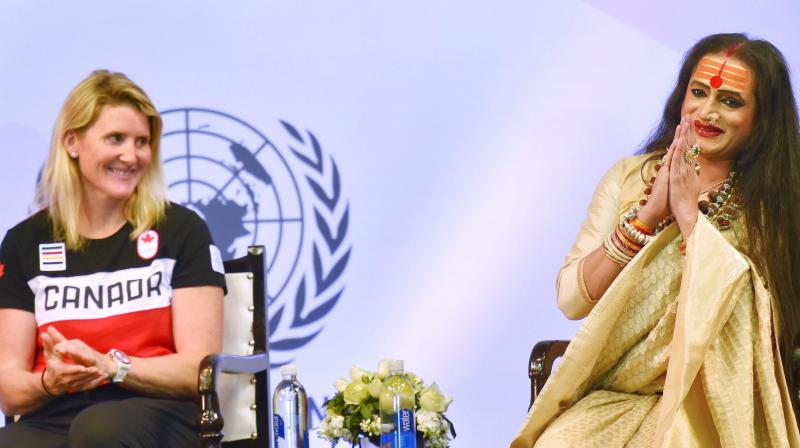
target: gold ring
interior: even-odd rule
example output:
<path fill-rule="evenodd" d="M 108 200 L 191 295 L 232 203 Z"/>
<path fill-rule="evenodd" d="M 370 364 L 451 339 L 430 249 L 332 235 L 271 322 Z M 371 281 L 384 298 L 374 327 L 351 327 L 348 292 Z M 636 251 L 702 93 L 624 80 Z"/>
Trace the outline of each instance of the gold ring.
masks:
<path fill-rule="evenodd" d="M 688 148 L 684 154 L 684 159 L 687 163 L 691 163 L 698 158 L 698 157 L 700 153 L 700 149 L 699 145 L 695 144 L 692 147 Z"/>

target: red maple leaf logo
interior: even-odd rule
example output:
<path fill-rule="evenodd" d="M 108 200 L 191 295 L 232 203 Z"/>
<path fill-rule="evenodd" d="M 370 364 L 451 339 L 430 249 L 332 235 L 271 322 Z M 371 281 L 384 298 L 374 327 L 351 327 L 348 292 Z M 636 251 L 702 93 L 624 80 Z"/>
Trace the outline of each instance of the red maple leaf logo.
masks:
<path fill-rule="evenodd" d="M 1 279 L 4 275 L 5 264 L 4 266 L 4 264 L 0 263 L 0 277 Z"/>
<path fill-rule="evenodd" d="M 154 239 L 154 238 L 151 234 L 147 233 L 142 237 L 142 241 L 146 243 L 149 243 L 153 241 Z"/>

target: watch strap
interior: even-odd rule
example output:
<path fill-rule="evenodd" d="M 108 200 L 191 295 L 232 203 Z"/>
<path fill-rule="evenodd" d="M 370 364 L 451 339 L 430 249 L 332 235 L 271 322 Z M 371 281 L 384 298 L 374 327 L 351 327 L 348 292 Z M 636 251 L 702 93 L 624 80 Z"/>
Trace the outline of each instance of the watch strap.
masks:
<path fill-rule="evenodd" d="M 122 383 L 127 375 L 130 369 L 130 361 L 128 356 L 123 352 L 116 349 L 112 349 L 108 352 L 108 356 L 114 361 L 117 366 L 117 370 L 115 376 L 111 380 L 112 383 Z"/>

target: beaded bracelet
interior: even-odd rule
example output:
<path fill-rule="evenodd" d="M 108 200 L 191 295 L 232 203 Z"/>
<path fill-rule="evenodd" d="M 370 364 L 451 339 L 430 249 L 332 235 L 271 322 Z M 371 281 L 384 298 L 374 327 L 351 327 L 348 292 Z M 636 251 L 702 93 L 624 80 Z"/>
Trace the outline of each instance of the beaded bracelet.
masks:
<path fill-rule="evenodd" d="M 620 224 L 626 233 L 637 243 L 643 246 L 650 242 L 652 238 L 651 236 L 644 233 L 635 228 L 630 222 L 630 219 L 635 218 L 638 212 L 639 208 L 634 208 L 630 212 L 626 214 L 621 217 Z"/>
<path fill-rule="evenodd" d="M 603 244 L 607 258 L 608 258 L 622 267 L 628 264 L 645 245 L 649 243 L 660 228 L 653 228 L 637 218 L 639 207 L 634 207 L 620 218 L 620 222 L 607 237 Z"/>
<path fill-rule="evenodd" d="M 630 237 L 626 236 L 620 225 L 617 225 L 614 231 L 618 240 L 626 247 L 632 250 L 633 252 L 637 253 L 644 247 L 631 239 Z"/>
<path fill-rule="evenodd" d="M 656 234 L 660 232 L 670 225 L 673 221 L 673 218 L 670 216 L 659 222 L 655 229 Z"/>

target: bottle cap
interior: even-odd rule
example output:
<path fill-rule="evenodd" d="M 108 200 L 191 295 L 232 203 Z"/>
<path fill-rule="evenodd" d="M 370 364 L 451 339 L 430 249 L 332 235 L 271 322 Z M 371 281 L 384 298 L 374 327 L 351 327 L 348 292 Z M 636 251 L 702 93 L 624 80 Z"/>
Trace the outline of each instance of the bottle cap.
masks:
<path fill-rule="evenodd" d="M 389 369 L 390 373 L 400 372 L 400 373 L 404 372 L 404 361 L 402 360 L 390 360 L 389 365 Z"/>
<path fill-rule="evenodd" d="M 280 372 L 281 370 L 281 375 L 285 376 L 287 375 L 296 376 L 297 374 L 297 369 L 295 365 L 289 364 L 281 367 Z"/>

